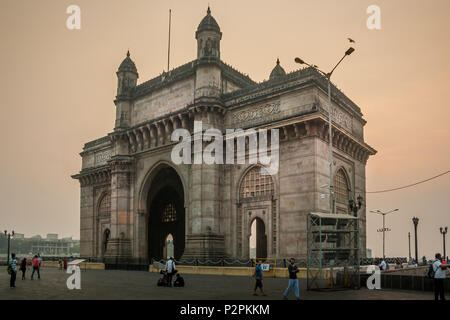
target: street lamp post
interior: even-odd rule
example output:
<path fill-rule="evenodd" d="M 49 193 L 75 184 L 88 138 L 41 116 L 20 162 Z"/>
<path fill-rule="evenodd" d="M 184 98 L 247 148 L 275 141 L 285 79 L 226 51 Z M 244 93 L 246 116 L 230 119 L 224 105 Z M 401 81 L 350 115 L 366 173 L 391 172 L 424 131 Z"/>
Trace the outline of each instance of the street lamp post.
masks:
<path fill-rule="evenodd" d="M 411 261 L 411 251 L 410 236 L 410 232 L 408 232 L 408 239 L 409 253 L 409 261 Z"/>
<path fill-rule="evenodd" d="M 390 231 L 391 231 L 390 229 L 385 227 L 385 216 L 390 213 L 392 213 L 399 210 L 400 209 L 394 209 L 386 212 L 383 212 L 379 210 L 371 210 L 370 212 L 374 213 L 381 214 L 383 218 L 383 228 L 376 231 L 381 232 L 383 233 L 383 259 L 385 259 L 385 232 Z"/>
<path fill-rule="evenodd" d="M 412 220 L 414 225 L 415 237 L 415 260 L 417 264 L 418 262 L 418 245 L 417 232 L 417 228 L 419 220 L 419 218 L 415 217 L 413 217 Z"/>
<path fill-rule="evenodd" d="M 329 193 L 329 197 L 330 213 L 334 213 L 333 196 L 332 197 L 333 191 L 333 178 L 332 174 L 333 166 L 332 141 L 332 124 L 331 101 L 331 81 L 330 79 L 332 74 L 339 64 L 343 61 L 346 56 L 348 56 L 356 50 L 351 46 L 345 53 L 344 55 L 330 72 L 326 73 L 316 67 L 318 66 L 308 64 L 303 60 L 297 57 L 295 58 L 295 62 L 300 64 L 304 64 L 318 71 L 326 77 L 328 84 L 328 111 L 329 133 L 329 157 L 330 163 L 329 168 L 330 172 Z"/>
<path fill-rule="evenodd" d="M 7 249 L 7 260 L 6 258 L 7 263 L 9 262 L 10 250 L 10 242 L 11 236 L 14 236 L 14 231 L 13 231 L 10 233 L 7 232 L 7 230 L 4 231 L 5 236 L 7 236 L 7 242 L 8 240 Z"/>
<path fill-rule="evenodd" d="M 440 232 L 443 236 L 443 254 L 444 260 L 447 260 L 446 251 L 445 241 L 445 237 L 447 233 L 448 228 L 447 227 L 443 228 L 441 226 L 440 231 Z"/>
<path fill-rule="evenodd" d="M 356 203 L 353 199 L 350 199 L 349 202 L 349 206 L 350 210 L 356 218 L 357 216 L 357 212 L 361 209 L 362 205 L 363 197 L 360 195 L 358 195 Z"/>

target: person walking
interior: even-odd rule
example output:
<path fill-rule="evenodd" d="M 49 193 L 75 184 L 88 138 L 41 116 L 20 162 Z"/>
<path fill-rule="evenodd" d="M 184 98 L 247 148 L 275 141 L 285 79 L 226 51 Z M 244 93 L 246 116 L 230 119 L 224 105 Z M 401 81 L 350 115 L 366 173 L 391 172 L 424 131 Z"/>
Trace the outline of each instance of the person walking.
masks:
<path fill-rule="evenodd" d="M 17 271 L 17 262 L 15 253 L 13 253 L 12 252 L 11 257 L 9 260 L 9 265 L 11 269 L 10 280 L 10 288 L 15 288 L 15 284 Z"/>
<path fill-rule="evenodd" d="M 266 296 L 266 295 L 263 290 L 263 274 L 262 270 L 261 261 L 257 261 L 257 263 L 255 267 L 254 276 L 256 281 L 253 295 L 255 296 L 259 295 L 257 293 L 257 288 L 259 288 L 262 295 L 262 296 Z"/>
<path fill-rule="evenodd" d="M 60 270 L 62 270 L 62 260 L 60 257 L 58 261 L 59 269 Z"/>
<path fill-rule="evenodd" d="M 387 270 L 387 265 L 385 260 L 383 259 L 385 258 L 383 258 L 379 266 L 379 268 L 383 271 Z"/>
<path fill-rule="evenodd" d="M 290 265 L 288 266 L 289 278 L 289 282 L 288 286 L 283 295 L 283 297 L 286 301 L 288 299 L 288 295 L 292 288 L 293 290 L 294 288 L 295 297 L 296 295 L 297 300 L 301 300 L 299 294 L 299 288 L 298 283 L 297 274 L 299 271 L 296 265 L 295 264 L 295 259 L 291 257 L 290 261 Z"/>
<path fill-rule="evenodd" d="M 436 260 L 433 263 L 432 268 L 433 266 L 434 276 L 434 289 L 435 299 L 436 301 L 440 297 L 441 300 L 446 300 L 445 297 L 444 286 L 446 275 L 446 270 L 448 267 L 447 265 L 442 263 L 442 258 L 440 252 L 435 255 Z"/>
<path fill-rule="evenodd" d="M 33 280 L 34 273 L 37 271 L 39 281 L 40 279 L 40 265 L 38 255 L 35 255 L 32 261 L 33 270 L 31 276 L 31 280 Z"/>
<path fill-rule="evenodd" d="M 167 286 L 172 287 L 172 278 L 175 273 L 176 268 L 175 267 L 175 261 L 174 263 L 173 257 L 170 257 L 166 264 L 166 269 L 168 277 L 168 279 Z"/>
<path fill-rule="evenodd" d="M 20 267 L 20 269 L 18 270 L 22 271 L 22 280 L 25 280 L 25 275 L 27 268 L 27 259 L 28 258 L 24 257 L 21 262 Z"/>
<path fill-rule="evenodd" d="M 63 262 L 63 267 L 66 272 L 67 269 L 67 264 L 68 262 L 66 257 L 64 257 Z"/>

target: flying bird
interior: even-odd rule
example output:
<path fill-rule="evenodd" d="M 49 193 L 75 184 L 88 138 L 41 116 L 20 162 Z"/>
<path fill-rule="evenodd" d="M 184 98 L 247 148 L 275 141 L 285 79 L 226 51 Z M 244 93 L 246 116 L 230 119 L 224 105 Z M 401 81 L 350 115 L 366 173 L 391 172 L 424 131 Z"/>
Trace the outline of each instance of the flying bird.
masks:
<path fill-rule="evenodd" d="M 346 38 L 348 39 L 350 43 L 354 43 L 356 42 L 352 39 L 350 38 Z"/>

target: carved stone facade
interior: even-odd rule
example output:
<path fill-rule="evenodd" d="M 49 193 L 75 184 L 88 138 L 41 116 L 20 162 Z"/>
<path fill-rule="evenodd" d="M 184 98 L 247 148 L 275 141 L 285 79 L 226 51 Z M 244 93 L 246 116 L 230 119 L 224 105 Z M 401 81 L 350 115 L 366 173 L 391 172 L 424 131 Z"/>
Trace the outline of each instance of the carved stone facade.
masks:
<path fill-rule="evenodd" d="M 173 238 L 175 258 L 208 258 L 223 257 L 248 258 L 252 222 L 258 221 L 258 230 L 263 230 L 260 239 L 264 245 L 257 253 L 273 257 L 306 257 L 306 215 L 310 212 L 329 212 L 329 201 L 320 197 L 324 190 L 319 187 L 329 182 L 329 146 L 326 79 L 312 67 L 285 74 L 278 61 L 269 81 L 257 83 L 220 60 L 220 41 L 223 34 L 208 8 L 207 14 L 200 24 L 196 33 L 198 45 L 197 59 L 141 84 L 137 84 L 138 73 L 129 53 L 118 69 L 118 91 L 116 99 L 116 119 L 114 131 L 102 138 L 86 143 L 82 153 L 82 170 L 72 177 L 80 181 L 81 257 L 102 257 L 113 262 L 149 263 L 150 259 L 163 257 L 164 242 L 170 233 Z M 188 129 L 192 134 L 194 121 L 202 121 L 203 129 L 216 128 L 223 132 L 227 129 L 279 129 L 280 145 L 279 172 L 272 176 L 259 176 L 260 168 L 250 164 L 225 164 L 221 165 L 191 164 L 175 165 L 171 159 L 171 152 L 175 143 L 171 141 L 171 133 L 178 128 Z M 365 123 L 360 108 L 334 86 L 332 86 L 332 135 L 335 181 L 339 184 L 335 212 L 351 214 L 344 198 L 354 199 L 359 195 L 365 197 L 365 167 L 369 156 L 375 154 L 375 150 L 364 142 L 363 129 Z M 365 253 L 366 226 L 366 209 L 364 204 L 358 214 L 360 220 L 361 252 Z"/>

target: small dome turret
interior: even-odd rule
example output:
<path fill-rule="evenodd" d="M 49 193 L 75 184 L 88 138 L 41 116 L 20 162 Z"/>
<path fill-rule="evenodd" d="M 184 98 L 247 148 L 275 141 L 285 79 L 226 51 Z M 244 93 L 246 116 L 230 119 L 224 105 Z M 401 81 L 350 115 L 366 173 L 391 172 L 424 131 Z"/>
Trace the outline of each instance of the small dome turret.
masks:
<path fill-rule="evenodd" d="M 222 35 L 220 28 L 214 17 L 212 17 L 210 8 L 208 5 L 207 15 L 203 18 L 198 27 L 195 36 L 197 40 L 197 58 L 199 59 L 204 57 L 211 58 L 220 58 L 220 42 Z"/>
<path fill-rule="evenodd" d="M 269 80 L 278 79 L 283 77 L 286 76 L 286 72 L 285 71 L 280 65 L 280 61 L 277 58 L 276 65 L 273 69 L 270 74 Z"/>
<path fill-rule="evenodd" d="M 206 30 L 210 31 L 214 31 L 220 33 L 220 28 L 218 24 L 214 18 L 211 14 L 211 11 L 209 6 L 208 5 L 207 14 L 202 20 L 199 25 L 197 29 L 196 35 L 201 32 Z"/>
<path fill-rule="evenodd" d="M 118 79 L 117 98 L 125 98 L 129 96 L 132 88 L 136 87 L 138 77 L 139 77 L 135 63 L 131 60 L 129 51 L 127 51 L 127 55 L 120 65 L 118 71 L 116 72 Z"/>
<path fill-rule="evenodd" d="M 127 51 L 127 56 L 122 62 L 119 67 L 118 72 L 131 72 L 137 74 L 137 69 L 135 64 L 130 57 L 130 53 L 131 52 Z"/>

